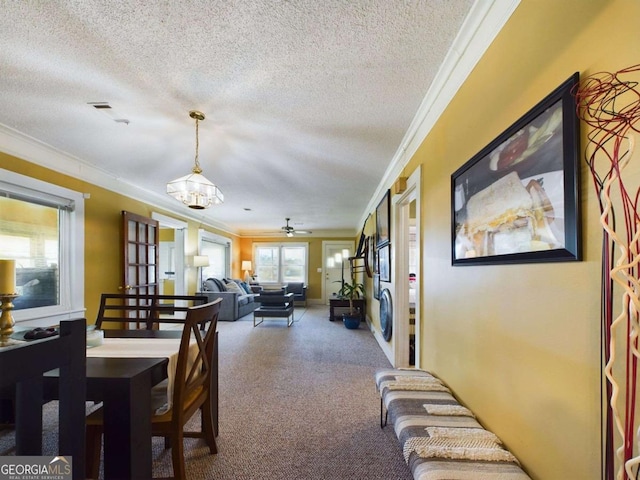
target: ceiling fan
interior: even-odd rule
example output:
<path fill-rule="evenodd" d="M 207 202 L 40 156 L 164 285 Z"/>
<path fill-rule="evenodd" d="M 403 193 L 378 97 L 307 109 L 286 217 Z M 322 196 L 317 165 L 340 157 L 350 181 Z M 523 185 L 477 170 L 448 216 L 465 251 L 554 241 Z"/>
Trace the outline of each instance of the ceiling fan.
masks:
<path fill-rule="evenodd" d="M 297 230 L 290 226 L 289 224 L 290 218 L 286 218 L 286 225 L 280 228 L 285 233 L 287 237 L 293 237 L 295 233 L 296 234 L 310 234 L 313 232 L 306 230 Z"/>

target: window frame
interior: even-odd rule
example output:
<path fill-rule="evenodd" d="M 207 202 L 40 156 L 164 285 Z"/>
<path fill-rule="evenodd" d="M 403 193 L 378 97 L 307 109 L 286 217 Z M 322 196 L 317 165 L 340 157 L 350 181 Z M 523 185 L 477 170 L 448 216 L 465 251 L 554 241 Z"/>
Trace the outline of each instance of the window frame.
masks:
<path fill-rule="evenodd" d="M 304 284 L 308 284 L 309 268 L 309 242 L 256 242 L 253 244 L 252 255 L 253 268 L 257 273 L 258 267 L 256 260 L 258 258 L 257 253 L 257 248 L 278 248 L 279 252 L 278 267 L 278 280 L 274 282 L 264 282 L 258 277 L 257 279 L 260 284 L 269 285 L 282 285 L 286 283 L 283 279 L 283 264 L 282 264 L 284 256 L 282 253 L 282 248 L 304 248 L 305 252 L 304 279 L 302 280 Z"/>
<path fill-rule="evenodd" d="M 58 305 L 38 307 L 11 311 L 16 324 L 25 323 L 36 326 L 49 326 L 61 321 L 85 316 L 84 295 L 84 194 L 53 184 L 4 169 L 0 169 L 0 192 L 8 192 L 33 203 L 64 207 L 60 209 L 59 231 L 60 239 L 59 277 L 60 299 Z"/>
<path fill-rule="evenodd" d="M 203 240 L 225 246 L 226 247 L 225 272 L 225 277 L 231 277 L 232 273 L 231 264 L 231 260 L 233 257 L 233 243 L 231 239 L 208 231 L 203 229 L 198 229 L 198 256 L 202 250 L 202 244 Z"/>

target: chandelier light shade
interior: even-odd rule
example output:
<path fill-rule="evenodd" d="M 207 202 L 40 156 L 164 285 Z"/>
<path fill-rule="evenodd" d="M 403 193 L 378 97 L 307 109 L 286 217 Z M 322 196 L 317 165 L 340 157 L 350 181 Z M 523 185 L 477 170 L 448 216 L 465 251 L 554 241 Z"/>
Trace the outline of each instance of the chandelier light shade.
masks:
<path fill-rule="evenodd" d="M 195 120 L 196 130 L 196 138 L 195 165 L 190 174 L 179 178 L 172 181 L 167 184 L 167 193 L 190 208 L 195 209 L 204 209 L 216 204 L 222 204 L 224 201 L 224 196 L 217 186 L 202 175 L 202 170 L 199 163 L 199 121 L 205 120 L 205 115 L 198 111 L 190 111 L 189 116 Z"/>

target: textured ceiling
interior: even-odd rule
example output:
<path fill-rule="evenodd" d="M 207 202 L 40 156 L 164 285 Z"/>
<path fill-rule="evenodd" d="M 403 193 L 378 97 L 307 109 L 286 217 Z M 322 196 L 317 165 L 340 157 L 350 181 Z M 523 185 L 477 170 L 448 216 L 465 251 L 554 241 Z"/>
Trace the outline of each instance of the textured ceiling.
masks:
<path fill-rule="evenodd" d="M 0 18 L 0 128 L 19 140 L 55 148 L 55 155 L 33 154 L 30 160 L 143 199 L 235 233 L 278 232 L 287 216 L 294 227 L 318 232 L 347 230 L 353 233 L 377 191 L 444 60 L 475 5 L 472 0 L 323 0 L 165 1 L 143 2 L 105 1 L 21 1 L 3 0 Z M 204 112 L 207 119 L 200 124 L 200 162 L 205 176 L 219 185 L 225 196 L 225 204 L 200 212 L 190 211 L 165 194 L 166 182 L 188 173 L 193 166 L 195 147 L 195 127 L 187 111 L 194 109 Z M 111 116 L 90 106 L 90 102 L 109 102 Z M 0 149 L 14 154 L 13 150 L 0 143 Z"/>

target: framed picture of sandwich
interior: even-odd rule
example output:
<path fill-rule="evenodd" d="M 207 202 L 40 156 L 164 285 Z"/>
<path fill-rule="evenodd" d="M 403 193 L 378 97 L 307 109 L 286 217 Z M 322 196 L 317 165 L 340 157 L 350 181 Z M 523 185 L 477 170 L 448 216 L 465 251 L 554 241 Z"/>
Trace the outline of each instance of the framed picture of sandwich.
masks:
<path fill-rule="evenodd" d="M 572 90 L 579 80 L 579 74 L 575 73 L 454 173 L 451 178 L 452 265 L 459 265 L 574 261 L 581 260 L 579 196 L 579 125 Z"/>

